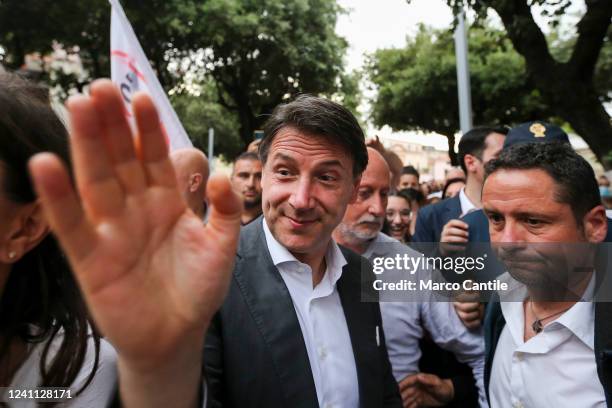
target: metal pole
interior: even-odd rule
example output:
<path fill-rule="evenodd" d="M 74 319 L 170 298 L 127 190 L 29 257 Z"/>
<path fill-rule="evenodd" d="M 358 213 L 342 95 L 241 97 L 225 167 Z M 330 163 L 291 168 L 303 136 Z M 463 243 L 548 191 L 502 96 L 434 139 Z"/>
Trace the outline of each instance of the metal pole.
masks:
<path fill-rule="evenodd" d="M 209 167 L 210 173 L 212 173 L 214 169 L 214 130 L 213 128 L 209 128 L 208 135 L 208 151 Z"/>
<path fill-rule="evenodd" d="M 472 120 L 471 91 L 469 70 L 468 57 L 468 53 L 467 34 L 465 24 L 464 13 L 462 9 L 457 16 L 458 22 L 454 35 L 455 43 L 458 89 L 459 115 L 461 132 L 464 134 L 473 127 Z"/>

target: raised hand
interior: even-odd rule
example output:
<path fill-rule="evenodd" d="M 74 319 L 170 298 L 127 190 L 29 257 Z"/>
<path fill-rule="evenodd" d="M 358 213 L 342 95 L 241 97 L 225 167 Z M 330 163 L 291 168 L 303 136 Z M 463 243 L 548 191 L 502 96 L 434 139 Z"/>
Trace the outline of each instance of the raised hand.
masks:
<path fill-rule="evenodd" d="M 121 95 L 109 80 L 101 80 L 91 84 L 91 97 L 79 96 L 71 98 L 67 104 L 71 120 L 71 151 L 78 195 L 73 188 L 68 173 L 58 158 L 48 154 L 41 154 L 32 159 L 30 166 L 35 185 L 52 228 L 63 246 L 96 324 L 118 351 L 123 402 L 149 406 L 146 396 L 132 395 L 140 388 L 171 387 L 185 375 L 183 387 L 194 390 L 183 397 L 190 403 L 197 396 L 203 340 L 208 324 L 224 298 L 233 266 L 240 225 L 241 204 L 225 177 L 212 177 L 206 190 L 213 208 L 206 226 L 187 208 L 178 191 L 163 132 L 154 106 L 148 96 L 141 94 L 134 97 L 133 108 L 139 133 L 135 139 L 124 116 Z M 161 392 L 154 400 L 160 405 L 164 404 L 163 390 L 150 390 Z"/>

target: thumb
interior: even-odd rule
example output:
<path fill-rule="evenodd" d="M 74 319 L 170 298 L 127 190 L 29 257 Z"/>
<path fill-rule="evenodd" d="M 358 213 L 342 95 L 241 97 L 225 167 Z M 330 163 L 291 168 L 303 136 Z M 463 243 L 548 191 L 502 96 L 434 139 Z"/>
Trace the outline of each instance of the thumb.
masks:
<path fill-rule="evenodd" d="M 437 387 L 440 383 L 440 379 L 438 376 L 431 374 L 423 373 L 419 373 L 417 377 L 419 384 L 428 387 Z"/>
<path fill-rule="evenodd" d="M 207 196 L 211 204 L 211 209 L 206 228 L 212 239 L 217 240 L 223 245 L 228 245 L 235 250 L 240 229 L 240 223 L 242 208 L 242 203 L 238 196 L 233 190 L 227 176 L 216 174 L 209 179 L 207 186 Z"/>

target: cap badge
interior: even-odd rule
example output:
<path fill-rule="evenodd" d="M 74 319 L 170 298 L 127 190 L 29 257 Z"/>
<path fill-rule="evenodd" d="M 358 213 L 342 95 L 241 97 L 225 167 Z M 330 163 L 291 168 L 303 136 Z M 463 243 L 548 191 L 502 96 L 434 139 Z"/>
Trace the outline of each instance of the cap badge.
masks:
<path fill-rule="evenodd" d="M 546 129 L 545 126 L 539 123 L 534 123 L 529 127 L 529 131 L 533 133 L 535 138 L 536 137 L 545 137 L 545 133 Z"/>

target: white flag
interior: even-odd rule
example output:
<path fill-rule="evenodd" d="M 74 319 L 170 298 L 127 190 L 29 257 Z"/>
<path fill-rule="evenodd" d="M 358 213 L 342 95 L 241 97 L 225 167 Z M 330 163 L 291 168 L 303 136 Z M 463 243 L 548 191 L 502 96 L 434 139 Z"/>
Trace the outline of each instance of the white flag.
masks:
<path fill-rule="evenodd" d="M 132 95 L 137 91 L 143 91 L 150 95 L 159 113 L 161 123 L 171 150 L 193 146 L 177 115 L 172 107 L 145 54 L 121 5 L 118 0 L 109 0 L 112 6 L 111 17 L 111 79 L 120 89 L 126 108 L 125 112 L 131 124 L 134 125 L 134 118 L 132 113 L 131 102 Z"/>

